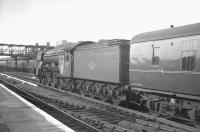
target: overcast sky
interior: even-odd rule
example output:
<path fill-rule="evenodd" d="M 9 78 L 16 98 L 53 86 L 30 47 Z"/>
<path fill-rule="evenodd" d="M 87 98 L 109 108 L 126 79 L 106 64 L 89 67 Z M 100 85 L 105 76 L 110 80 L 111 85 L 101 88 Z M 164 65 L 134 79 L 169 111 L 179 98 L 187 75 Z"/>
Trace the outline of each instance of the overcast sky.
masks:
<path fill-rule="evenodd" d="M 200 0 L 0 0 L 0 43 L 30 44 L 34 44 L 37 42 L 44 44 L 49 40 L 53 46 L 57 40 L 65 40 L 73 42 L 88 40 L 93 41 L 97 41 L 100 39 L 117 39 L 121 38 L 126 39 L 130 39 L 136 34 L 149 31 L 168 28 L 172 25 L 177 26 L 191 24 L 200 22 Z"/>

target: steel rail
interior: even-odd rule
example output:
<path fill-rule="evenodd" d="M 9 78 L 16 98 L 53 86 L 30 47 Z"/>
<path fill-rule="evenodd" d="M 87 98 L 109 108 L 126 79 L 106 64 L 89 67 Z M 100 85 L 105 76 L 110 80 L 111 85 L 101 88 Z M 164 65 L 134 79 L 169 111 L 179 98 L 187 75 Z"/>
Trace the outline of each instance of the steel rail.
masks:
<path fill-rule="evenodd" d="M 132 110 L 118 106 L 114 106 L 111 104 L 97 100 L 86 97 L 81 96 L 76 94 L 67 92 L 67 94 L 70 94 L 81 98 L 84 99 L 96 102 L 96 103 L 100 103 L 104 105 L 108 106 L 112 108 L 116 108 L 118 110 L 126 112 L 140 116 L 144 118 L 148 118 L 148 119 L 157 121 L 163 123 L 164 123 L 163 125 L 160 124 L 149 121 L 145 121 L 141 119 L 136 119 L 135 122 L 148 126 L 160 129 L 161 130 L 165 130 L 171 132 L 169 131 L 178 132 L 182 132 L 186 131 L 191 132 L 196 132 L 199 130 L 196 128 L 192 127 L 172 121 L 162 118 L 151 115 L 144 113 L 133 110 Z M 19 75 L 15 75 L 13 74 L 11 75 L 16 76 L 22 79 L 30 81 L 34 83 L 36 83 L 33 79 L 29 78 L 28 79 L 23 77 Z M 38 85 L 46 87 L 52 90 L 58 91 L 54 88 L 45 85 L 41 85 L 40 83 L 37 83 Z M 176 127 L 178 128 L 171 128 L 173 127 L 172 126 Z M 169 126 L 164 125 L 164 124 L 166 124 L 169 125 Z M 182 130 L 180 129 L 179 128 L 182 128 Z M 64 92 L 62 91 L 60 91 L 60 92 Z M 170 126 L 171 126 L 172 127 L 168 127 Z"/>
<path fill-rule="evenodd" d="M 0 79 L 0 83 L 1 83 L 11 90 L 15 92 L 27 100 L 33 103 L 35 101 L 34 105 L 39 106 L 40 109 L 45 110 L 46 113 L 51 112 L 47 110 L 52 110 L 57 113 L 53 113 L 56 114 L 57 114 L 63 118 L 63 116 L 64 118 L 65 116 L 68 121 L 70 118 L 71 122 L 69 123 L 63 122 L 64 124 L 68 126 L 68 125 L 72 127 L 70 128 L 73 129 L 76 131 L 76 129 L 79 130 L 80 132 L 80 124 L 81 126 L 82 131 L 87 132 L 101 132 L 103 131 L 99 130 L 96 128 L 90 125 L 75 117 L 61 110 L 54 106 L 49 103 L 45 102 L 45 101 L 38 98 L 39 97 L 34 96 L 27 92 L 19 88 L 18 88 L 10 83 L 2 80 L 3 79 Z M 76 122 L 77 124 L 76 126 L 71 124 L 72 123 L 73 123 Z M 59 119 L 57 120 L 61 120 L 57 117 L 55 117 Z M 39 105 L 42 104 L 42 106 Z M 78 129 L 77 128 L 78 126 Z"/>

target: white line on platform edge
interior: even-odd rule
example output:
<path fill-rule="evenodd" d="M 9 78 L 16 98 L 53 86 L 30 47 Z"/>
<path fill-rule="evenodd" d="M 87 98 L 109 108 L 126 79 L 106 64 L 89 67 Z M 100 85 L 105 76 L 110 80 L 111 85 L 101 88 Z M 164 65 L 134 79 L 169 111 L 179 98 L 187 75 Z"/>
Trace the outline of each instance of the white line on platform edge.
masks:
<path fill-rule="evenodd" d="M 39 85 L 37 85 L 33 83 L 22 80 L 8 75 L 1 73 L 0 74 L 1 75 L 7 76 L 7 78 L 11 78 L 22 82 L 22 83 L 26 83 L 33 86 L 37 87 Z"/>
<path fill-rule="evenodd" d="M 53 117 L 51 116 L 47 113 L 37 107 L 26 100 L 18 95 L 12 91 L 10 90 L 2 84 L 0 82 L 0 87 L 4 88 L 6 90 L 19 99 L 24 103 L 28 105 L 30 107 L 35 111 L 39 113 L 44 117 L 45 117 L 46 120 L 56 126 L 56 127 L 61 129 L 66 132 L 75 132 L 75 131 L 65 125 Z"/>

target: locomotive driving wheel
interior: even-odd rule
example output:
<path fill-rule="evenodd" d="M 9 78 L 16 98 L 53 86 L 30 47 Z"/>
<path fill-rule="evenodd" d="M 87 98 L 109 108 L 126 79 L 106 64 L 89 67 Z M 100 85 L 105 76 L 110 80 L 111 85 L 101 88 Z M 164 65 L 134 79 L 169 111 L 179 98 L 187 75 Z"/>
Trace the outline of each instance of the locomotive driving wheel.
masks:
<path fill-rule="evenodd" d="M 41 79 L 41 83 L 45 85 L 46 85 L 45 77 L 42 77 Z"/>
<path fill-rule="evenodd" d="M 44 83 L 47 87 L 48 85 L 48 77 L 46 75 L 44 78 Z"/>
<path fill-rule="evenodd" d="M 58 84 L 57 86 L 57 78 L 56 77 L 52 77 L 52 79 L 51 86 L 55 88 L 57 88 Z"/>
<path fill-rule="evenodd" d="M 51 86 L 51 78 L 52 77 L 48 76 L 46 78 L 46 84 L 47 86 Z"/>
<path fill-rule="evenodd" d="M 65 79 L 60 78 L 59 80 L 58 87 L 59 89 L 63 89 L 65 81 L 63 80 Z"/>
<path fill-rule="evenodd" d="M 39 83 L 42 83 L 43 78 L 42 77 L 38 77 L 39 81 Z"/>

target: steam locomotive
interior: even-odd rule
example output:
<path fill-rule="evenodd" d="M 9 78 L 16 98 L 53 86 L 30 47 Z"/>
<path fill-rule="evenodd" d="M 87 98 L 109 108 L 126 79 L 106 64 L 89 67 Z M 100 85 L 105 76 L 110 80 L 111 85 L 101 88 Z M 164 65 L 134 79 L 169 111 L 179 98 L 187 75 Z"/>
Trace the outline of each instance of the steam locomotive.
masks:
<path fill-rule="evenodd" d="M 134 106 L 150 111 L 171 116 L 175 116 L 200 122 L 200 78 L 199 74 L 200 70 L 200 23 L 188 25 L 156 31 L 144 33 L 134 36 L 130 41 L 121 39 L 105 40 L 100 40 L 99 42 L 83 41 L 76 43 L 67 42 L 65 41 L 54 49 L 38 54 L 37 60 L 40 65 L 38 71 L 38 77 L 41 83 L 60 89 L 64 89 L 72 92 L 76 92 L 82 95 L 110 102 L 117 105 L 124 102 L 128 105 L 134 104 Z"/>

